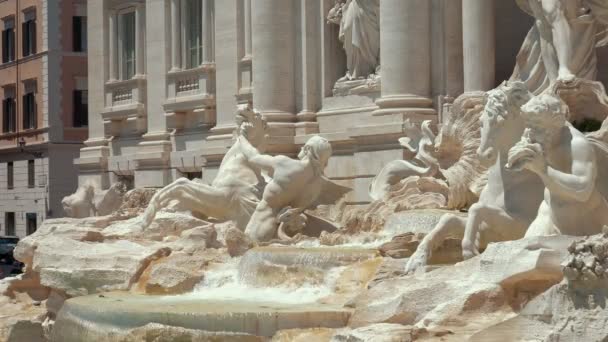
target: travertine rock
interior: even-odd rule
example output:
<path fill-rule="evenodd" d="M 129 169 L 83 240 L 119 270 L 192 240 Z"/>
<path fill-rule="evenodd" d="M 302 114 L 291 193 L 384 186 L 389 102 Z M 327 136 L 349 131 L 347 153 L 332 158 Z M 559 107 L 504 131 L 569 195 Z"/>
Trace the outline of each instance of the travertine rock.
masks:
<path fill-rule="evenodd" d="M 453 266 L 441 268 L 424 274 L 417 274 L 398 278 L 393 276 L 371 282 L 369 290 L 353 301 L 354 312 L 349 325 L 356 327 L 364 326 L 374 323 L 395 323 L 427 328 L 439 327 L 465 335 L 501 321 L 513 315 L 513 310 L 560 281 L 562 277 L 560 262 L 565 256 L 567 247 L 574 238 L 559 236 L 538 238 L 491 244 L 481 256 L 457 264 Z"/>
<path fill-rule="evenodd" d="M 479 332 L 472 337 L 471 341 L 487 341 L 495 339 L 526 341 L 603 341 L 608 338 L 608 313 L 605 308 L 605 304 L 608 297 L 608 279 L 604 270 L 607 259 L 608 235 L 596 235 L 583 240 L 573 242 L 568 249 L 569 254 L 563 264 L 565 279 L 528 303 L 517 316 L 489 327 Z"/>
<path fill-rule="evenodd" d="M 380 323 L 382 324 L 376 324 L 354 329 L 350 329 L 339 332 L 332 337 L 331 342 L 365 342 L 369 341 L 382 342 L 409 342 L 414 340 L 412 334 L 412 327 L 398 324 Z"/>
<path fill-rule="evenodd" d="M 38 242 L 34 255 L 32 269 L 40 274 L 41 284 L 51 288 L 63 291 L 70 296 L 76 296 L 111 290 L 125 290 L 129 288 L 139 275 L 147 266 L 149 262 L 170 252 L 169 250 L 159 245 L 145 246 L 125 240 L 112 242 L 98 243 L 81 242 L 63 238 L 50 237 Z"/>
<path fill-rule="evenodd" d="M 251 248 L 255 247 L 255 243 L 246 235 L 240 230 L 236 228 L 229 228 L 225 234 L 225 241 L 226 247 L 230 256 L 234 257 L 243 255 Z"/>

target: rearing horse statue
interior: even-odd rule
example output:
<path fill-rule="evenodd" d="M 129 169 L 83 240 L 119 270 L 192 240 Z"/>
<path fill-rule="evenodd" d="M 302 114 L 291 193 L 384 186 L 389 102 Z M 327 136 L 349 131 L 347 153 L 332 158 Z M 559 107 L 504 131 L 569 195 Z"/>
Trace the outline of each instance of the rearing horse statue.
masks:
<path fill-rule="evenodd" d="M 463 257 L 466 259 L 478 254 L 480 245 L 485 245 L 490 242 L 520 239 L 525 235 L 527 228 L 536 216 L 540 204 L 543 199 L 544 186 L 539 177 L 529 171 L 514 171 L 506 168 L 508 153 L 511 147 L 519 141 L 525 128 L 524 121 L 520 114 L 521 108 L 532 96 L 523 82 L 506 82 L 487 93 L 484 110 L 480 118 L 481 124 L 481 142 L 477 154 L 489 163 L 494 162 L 488 172 L 488 182 L 482 191 L 478 202 L 470 207 L 467 219 L 450 214 L 444 215 L 433 230 L 425 237 L 407 263 L 406 272 L 412 272 L 418 268 L 427 265 L 432 253 L 440 247 L 447 237 L 462 238 Z"/>

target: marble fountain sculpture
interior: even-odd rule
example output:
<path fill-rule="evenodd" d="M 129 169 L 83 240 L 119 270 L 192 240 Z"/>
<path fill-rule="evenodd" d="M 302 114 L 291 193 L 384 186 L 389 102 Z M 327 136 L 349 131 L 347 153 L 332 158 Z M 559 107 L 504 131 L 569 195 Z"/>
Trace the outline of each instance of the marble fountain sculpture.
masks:
<path fill-rule="evenodd" d="M 417 125 L 409 121 L 400 143 L 410 157 L 385 164 L 370 184 L 371 204 L 351 208 L 344 203 L 350 189 L 324 175 L 332 154 L 331 144 L 321 136 L 311 135 L 296 158 L 264 153 L 268 131 L 264 117 L 248 106 L 237 107 L 233 145 L 225 154 L 213 183 L 180 179 L 158 191 L 138 189 L 128 191 L 118 183 L 104 193 L 90 180 L 62 202 L 69 218 L 46 220 L 37 232 L 20 241 L 14 255 L 27 265 L 24 275 L 0 281 L 0 340 L 15 341 L 329 341 L 599 341 L 608 339 L 608 313 L 604 306 L 608 295 L 608 120 L 595 132 L 580 132 L 572 122 L 585 117 L 603 121 L 608 115 L 608 98 L 602 85 L 595 81 L 594 48 L 604 44 L 605 3 L 598 0 L 533 0 L 517 2 L 538 19 L 522 47 L 512 79 L 487 92 L 465 93 L 456 99 L 440 124 L 427 121 Z M 348 73 L 334 88 L 351 94 L 364 88 L 379 66 L 377 41 L 378 1 L 337 0 L 327 19 L 340 25 L 340 38 L 348 58 Z"/>

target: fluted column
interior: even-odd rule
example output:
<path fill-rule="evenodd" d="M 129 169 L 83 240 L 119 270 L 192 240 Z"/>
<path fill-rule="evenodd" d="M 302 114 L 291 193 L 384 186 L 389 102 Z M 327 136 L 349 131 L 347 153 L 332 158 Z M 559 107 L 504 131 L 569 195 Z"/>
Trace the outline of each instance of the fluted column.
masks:
<path fill-rule="evenodd" d="M 253 87 L 253 103 L 255 108 L 259 110 L 267 117 L 268 121 L 287 122 L 295 120 L 294 68 L 295 32 L 293 5 L 292 1 L 278 0 L 252 0 L 252 17 Z"/>
<path fill-rule="evenodd" d="M 493 88 L 495 83 L 495 18 L 494 1 L 482 0 L 463 0 L 462 4 L 463 8 L 463 46 L 464 68 L 464 88 L 465 92 L 476 91 L 485 91 Z"/>
<path fill-rule="evenodd" d="M 172 70 L 176 70 L 180 69 L 181 63 L 181 46 L 180 23 L 180 7 L 179 0 L 171 0 L 171 60 Z"/>
<path fill-rule="evenodd" d="M 431 85 L 431 18 L 430 14 L 431 4 L 430 0 L 381 0 L 380 6 L 381 78 L 381 98 L 375 102 L 380 108 L 374 115 L 397 113 L 405 113 L 432 114 Z"/>

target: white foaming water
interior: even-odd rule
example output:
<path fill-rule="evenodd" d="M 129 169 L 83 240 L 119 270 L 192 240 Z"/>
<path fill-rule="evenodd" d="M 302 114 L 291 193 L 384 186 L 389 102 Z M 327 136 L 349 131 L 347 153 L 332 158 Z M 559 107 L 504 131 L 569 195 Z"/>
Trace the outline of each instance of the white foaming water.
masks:
<path fill-rule="evenodd" d="M 203 300 L 207 299 L 215 301 L 219 300 L 234 301 L 241 301 L 263 303 L 294 304 L 303 304 L 314 303 L 320 299 L 328 296 L 332 294 L 335 283 L 345 267 L 337 267 L 330 270 L 325 274 L 324 282 L 321 284 L 302 284 L 298 286 L 256 287 L 246 284 L 240 282 L 238 275 L 238 265 L 240 258 L 235 258 L 228 263 L 219 266 L 206 272 L 204 280 L 198 284 L 194 291 L 188 294 L 178 296 L 180 300 L 188 300 L 192 299 Z M 164 298 L 176 299 L 176 296 L 168 296 Z"/>

